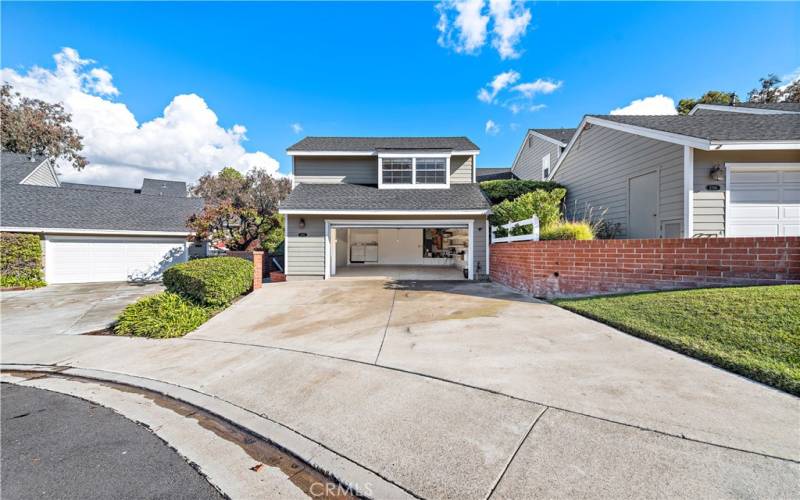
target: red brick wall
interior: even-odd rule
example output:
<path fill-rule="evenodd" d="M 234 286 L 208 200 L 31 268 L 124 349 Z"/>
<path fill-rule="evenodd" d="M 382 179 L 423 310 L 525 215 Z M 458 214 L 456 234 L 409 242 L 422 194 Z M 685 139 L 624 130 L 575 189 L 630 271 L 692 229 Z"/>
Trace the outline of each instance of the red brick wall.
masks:
<path fill-rule="evenodd" d="M 490 275 L 492 280 L 539 297 L 562 297 L 639 291 L 721 286 L 800 283 L 800 237 L 766 237 L 760 238 L 646 239 L 577 241 L 531 241 L 491 244 Z"/>

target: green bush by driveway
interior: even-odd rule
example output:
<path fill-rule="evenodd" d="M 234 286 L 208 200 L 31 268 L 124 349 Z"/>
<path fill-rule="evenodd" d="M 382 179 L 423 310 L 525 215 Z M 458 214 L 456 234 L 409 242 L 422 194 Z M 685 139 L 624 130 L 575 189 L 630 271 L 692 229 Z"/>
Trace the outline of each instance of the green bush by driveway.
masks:
<path fill-rule="evenodd" d="M 0 287 L 22 287 L 31 288 L 45 286 L 42 263 L 42 253 L 40 239 L 37 234 L 17 233 L 0 233 Z"/>
<path fill-rule="evenodd" d="M 800 285 L 705 289 L 681 291 L 646 293 L 579 299 L 564 299 L 553 301 L 559 306 L 608 324 L 619 329 L 796 395 L 800 396 Z"/>
<path fill-rule="evenodd" d="M 210 311 L 177 294 L 168 292 L 163 292 L 152 296 L 145 297 L 126 307 L 120 315 L 114 329 L 116 334 L 123 335 L 157 338 L 163 338 L 180 337 L 202 325 L 210 316 Z"/>
<path fill-rule="evenodd" d="M 215 258 L 198 259 L 175 265 L 165 271 L 163 277 L 164 284 L 168 291 L 176 293 L 193 300 L 200 305 L 215 307 L 224 307 L 237 297 L 249 291 L 253 282 L 253 265 L 250 261 L 235 257 L 213 257 Z"/>

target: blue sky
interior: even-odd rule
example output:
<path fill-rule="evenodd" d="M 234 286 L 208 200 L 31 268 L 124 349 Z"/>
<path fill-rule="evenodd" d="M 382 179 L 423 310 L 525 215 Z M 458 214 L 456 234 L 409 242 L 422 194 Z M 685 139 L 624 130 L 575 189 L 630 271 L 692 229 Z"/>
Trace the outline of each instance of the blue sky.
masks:
<path fill-rule="evenodd" d="M 491 45 L 491 32 L 477 54 L 463 54 L 437 43 L 439 14 L 434 3 L 56 3 L 2 2 L 2 67 L 23 75 L 34 65 L 53 70 L 53 55 L 68 46 L 110 73 L 119 95 L 105 95 L 106 100 L 124 104 L 140 124 L 160 117 L 175 96 L 194 93 L 202 98 L 226 130 L 237 123 L 247 128 L 246 151 L 261 151 L 280 162 L 280 172 L 289 172 L 291 162 L 283 150 L 304 135 L 467 135 L 482 148 L 478 166 L 509 166 L 527 127 L 575 126 L 584 114 L 609 112 L 634 100 L 660 94 L 676 100 L 714 88 L 735 90 L 743 95 L 766 73 L 791 74 L 800 66 L 800 3 L 608 3 L 540 2 L 524 4 L 532 17 L 514 49 L 522 55 L 504 60 Z M 480 102 L 476 93 L 497 75 L 511 70 L 519 74 L 516 84 L 540 80 L 557 84 L 559 88 L 523 100 L 526 109 L 515 114 L 502 104 L 513 96 L 510 86 L 499 92 L 495 103 Z M 101 154 L 91 148 L 101 165 L 136 163 L 111 150 Z M 489 119 L 500 129 L 485 133 Z M 303 126 L 300 135 L 291 130 L 294 122 Z M 179 170 L 174 176 L 194 174 L 189 170 Z"/>

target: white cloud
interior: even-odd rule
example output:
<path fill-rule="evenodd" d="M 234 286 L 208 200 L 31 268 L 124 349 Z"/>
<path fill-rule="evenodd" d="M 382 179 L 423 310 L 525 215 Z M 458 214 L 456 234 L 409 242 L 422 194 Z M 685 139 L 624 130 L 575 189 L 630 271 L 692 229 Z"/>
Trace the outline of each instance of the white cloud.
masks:
<path fill-rule="evenodd" d="M 657 95 L 635 100 L 626 106 L 612 110 L 609 114 L 613 115 L 673 115 L 677 114 L 674 101 L 673 99 L 663 95 L 659 94 Z"/>
<path fill-rule="evenodd" d="M 304 130 L 302 125 L 299 123 L 292 123 L 290 126 L 292 130 L 295 134 L 300 134 Z"/>
<path fill-rule="evenodd" d="M 65 48 L 54 56 L 57 67 L 53 70 L 33 66 L 26 73 L 7 68 L 2 68 L 2 82 L 11 84 L 22 95 L 51 102 L 62 102 L 66 110 L 72 114 L 73 125 L 83 137 L 84 153 L 91 164 L 79 172 L 68 166 L 61 166 L 62 180 L 67 181 L 136 187 L 145 176 L 193 182 L 203 173 L 231 166 L 243 172 L 253 167 L 260 167 L 275 175 L 280 163 L 262 151 L 248 152 L 242 144 L 246 139 L 246 127 L 236 124 L 226 130 L 219 124 L 217 116 L 199 95 L 189 94 L 176 95 L 165 108 L 162 115 L 141 124 L 125 104 L 113 101 L 106 96 L 119 95 L 119 91 L 112 83 L 112 74 L 102 68 L 87 68 L 93 61 L 81 58 L 75 49 Z"/>
<path fill-rule="evenodd" d="M 524 0 L 490 0 L 489 5 L 494 24 L 492 44 L 503 60 L 517 58 L 521 55 L 516 46 L 524 35 L 531 20 L 531 11 L 525 7 Z"/>
<path fill-rule="evenodd" d="M 498 124 L 497 124 L 492 120 L 491 119 L 486 122 L 485 127 L 485 133 L 488 135 L 496 135 L 500 132 L 500 128 Z"/>
<path fill-rule="evenodd" d="M 546 80 L 541 78 L 534 81 L 516 85 L 511 89 L 523 95 L 527 98 L 532 98 L 537 94 L 549 94 L 560 88 L 564 82 L 558 81 Z"/>
<path fill-rule="evenodd" d="M 440 46 L 453 49 L 456 53 L 476 54 L 486 42 L 487 25 L 489 17 L 481 13 L 484 6 L 484 0 L 442 0 L 436 7 L 439 14 L 439 20 L 437 27 L 440 33 L 438 40 Z"/>
<path fill-rule="evenodd" d="M 480 89 L 478 93 L 478 99 L 487 103 L 492 103 L 499 92 L 519 80 L 520 74 L 512 69 L 495 76 L 485 87 Z"/>
<path fill-rule="evenodd" d="M 530 10 L 526 8 L 524 0 L 489 0 L 488 7 L 484 0 L 441 0 L 436 7 L 440 17 L 437 26 L 439 33 L 438 42 L 440 46 L 451 49 L 458 53 L 476 55 L 487 42 L 487 31 L 490 19 L 492 23 L 492 38 L 491 43 L 503 60 L 516 58 L 522 55 L 516 47 L 526 32 L 531 19 Z"/>

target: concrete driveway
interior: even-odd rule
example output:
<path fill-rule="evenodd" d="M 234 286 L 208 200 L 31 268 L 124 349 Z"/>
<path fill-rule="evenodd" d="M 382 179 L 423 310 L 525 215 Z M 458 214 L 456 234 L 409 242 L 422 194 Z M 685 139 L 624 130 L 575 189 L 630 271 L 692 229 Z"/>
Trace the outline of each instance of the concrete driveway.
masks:
<path fill-rule="evenodd" d="M 164 287 L 159 284 L 92 283 L 88 284 L 71 284 L 51 285 L 38 289 L 0 293 L 0 327 L 3 335 L 52 334 L 80 334 L 101 330 L 110 326 L 124 307 L 143 296 L 160 292 Z"/>
<path fill-rule="evenodd" d="M 790 498 L 800 486 L 800 400 L 549 305 L 487 283 L 452 282 L 394 283 L 371 280 L 272 283 L 250 294 L 185 338 L 165 340 L 92 336 L 2 337 L 2 363 L 51 365 L 110 378 L 125 377 L 127 385 L 159 383 L 247 411 L 247 419 L 264 419 L 337 455 L 334 461 L 318 462 L 319 450 L 306 456 L 325 470 L 346 469 L 338 478 L 348 481 L 347 467 L 357 466 L 402 490 L 421 498 L 641 497 Z"/>

